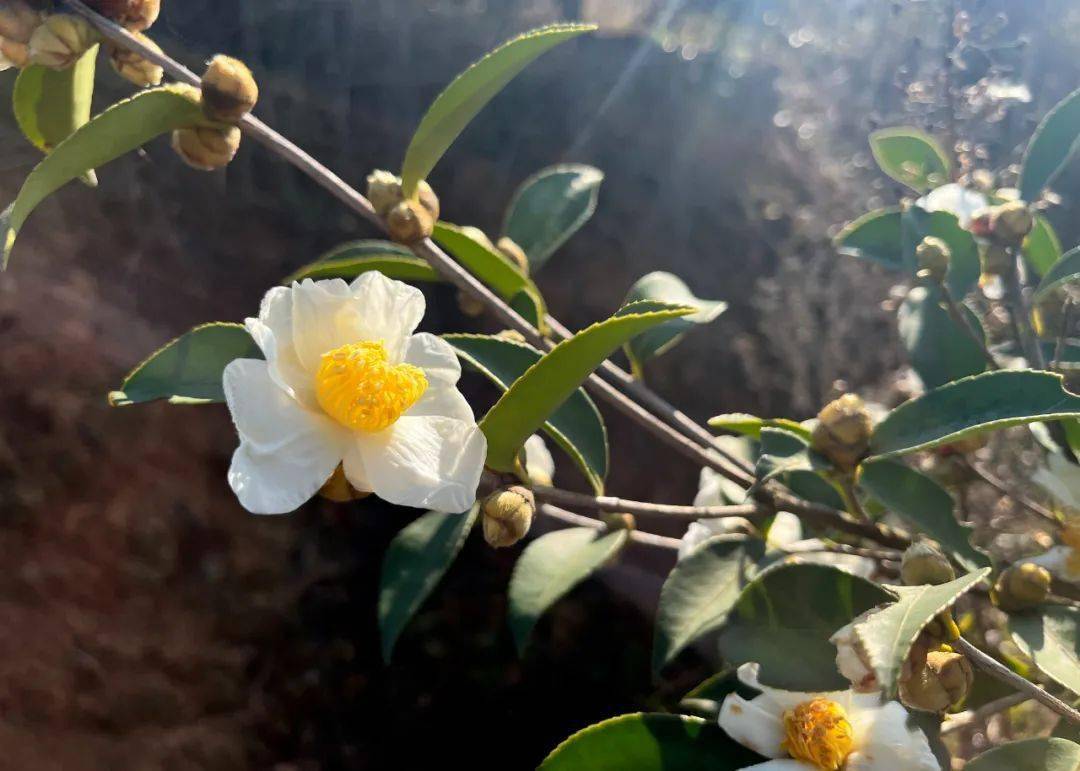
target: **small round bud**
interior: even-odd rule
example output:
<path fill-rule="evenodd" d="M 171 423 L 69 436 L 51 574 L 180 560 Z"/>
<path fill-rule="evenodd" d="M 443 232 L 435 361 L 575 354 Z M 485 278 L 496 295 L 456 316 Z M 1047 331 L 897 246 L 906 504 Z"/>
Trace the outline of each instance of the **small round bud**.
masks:
<path fill-rule="evenodd" d="M 117 46 L 110 45 L 107 49 L 111 66 L 117 74 L 136 86 L 145 87 L 161 85 L 164 74 L 163 68 L 136 53 Z M 135 33 L 144 44 L 161 53 L 161 49 L 157 44 L 141 33 Z"/>
<path fill-rule="evenodd" d="M 488 544 L 495 548 L 509 547 L 521 540 L 529 531 L 535 511 L 535 501 L 532 491 L 520 485 L 516 485 L 497 490 L 486 498 L 482 505 L 482 524 L 484 536 Z"/>
<path fill-rule="evenodd" d="M 318 492 L 320 496 L 328 500 L 339 503 L 345 503 L 366 498 L 372 494 L 369 492 L 357 490 L 347 479 L 344 472 L 343 466 L 339 464 L 331 476 Z"/>
<path fill-rule="evenodd" d="M 846 394 L 824 407 L 818 415 L 818 422 L 811 435 L 811 447 L 826 457 L 841 471 L 853 471 L 869 450 L 869 440 L 872 430 L 872 420 L 862 400 L 855 394 Z"/>
<path fill-rule="evenodd" d="M 913 662 L 899 681 L 899 693 L 901 702 L 909 708 L 922 711 L 940 713 L 966 698 L 974 682 L 974 671 L 967 658 L 946 646 L 926 652 L 924 660 Z"/>
<path fill-rule="evenodd" d="M 936 283 L 944 281 L 949 268 L 951 257 L 951 250 L 947 243 L 940 238 L 929 236 L 923 239 L 916 248 L 916 254 L 919 270 Z"/>
<path fill-rule="evenodd" d="M 1023 563 L 1009 568 L 1002 572 L 995 583 L 993 597 L 998 607 L 1008 612 L 1016 612 L 1032 608 L 1044 602 L 1050 594 L 1052 579 L 1050 572 L 1044 567 L 1031 563 Z"/>
<path fill-rule="evenodd" d="M 222 168 L 232 161 L 238 151 L 241 140 L 241 132 L 237 127 L 231 126 L 226 128 L 210 127 L 193 127 L 174 131 L 172 139 L 172 147 L 189 166 L 199 170 L 210 171 Z"/>
<path fill-rule="evenodd" d="M 143 31 L 149 28 L 157 19 L 160 13 L 160 0 L 87 0 L 87 4 L 105 16 L 132 31 Z"/>
<path fill-rule="evenodd" d="M 387 229 L 392 240 L 406 245 L 411 244 L 429 237 L 433 232 L 435 220 L 427 209 L 417 201 L 403 200 L 392 208 L 386 216 Z"/>
<path fill-rule="evenodd" d="M 529 265 L 528 258 L 524 250 L 514 241 L 506 236 L 502 236 L 497 243 L 497 249 L 520 269 L 525 274 L 529 274 Z"/>
<path fill-rule="evenodd" d="M 932 585 L 938 585 L 948 583 L 956 578 L 955 572 L 947 557 L 929 542 L 920 540 L 913 544 L 904 552 L 901 563 L 901 578 L 906 585 L 915 586 L 927 584 Z"/>
<path fill-rule="evenodd" d="M 255 107 L 259 96 L 258 86 L 249 68 L 240 60 L 219 54 L 211 60 L 201 80 L 203 96 L 203 109 L 206 116 L 212 120 L 227 123 L 237 123 Z"/>
<path fill-rule="evenodd" d="M 1010 201 L 994 207 L 991 219 L 992 238 L 1002 244 L 1019 246 L 1034 226 L 1034 216 L 1026 204 L 1020 201 Z"/>
<path fill-rule="evenodd" d="M 93 27 L 83 18 L 69 14 L 53 14 L 34 30 L 29 41 L 29 57 L 31 62 L 54 69 L 61 70 L 69 68 L 100 40 Z"/>
<path fill-rule="evenodd" d="M 401 179 L 387 170 L 376 170 L 367 176 L 367 196 L 377 214 L 381 217 L 385 217 L 393 207 L 397 205 L 403 198 L 401 190 Z"/>
<path fill-rule="evenodd" d="M 32 34 L 43 21 L 44 15 L 41 11 L 32 7 L 23 0 L 7 0 L 0 4 L 0 37 L 12 43 L 27 44 Z"/>

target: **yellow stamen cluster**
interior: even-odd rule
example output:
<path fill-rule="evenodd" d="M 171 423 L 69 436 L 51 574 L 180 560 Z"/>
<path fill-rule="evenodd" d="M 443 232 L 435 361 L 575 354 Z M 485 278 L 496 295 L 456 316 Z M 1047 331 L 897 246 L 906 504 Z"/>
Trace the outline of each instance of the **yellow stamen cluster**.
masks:
<path fill-rule="evenodd" d="M 793 709 L 785 711 L 783 717 L 786 736 L 782 746 L 793 758 L 807 762 L 824 771 L 839 771 L 853 748 L 853 730 L 844 710 L 838 703 L 822 698 L 817 698 L 798 705 Z"/>
<path fill-rule="evenodd" d="M 406 364 L 391 365 L 385 348 L 381 342 L 366 341 L 343 346 L 324 354 L 316 378 L 316 397 L 319 404 L 328 415 L 343 425 L 356 431 L 377 432 L 390 426 L 418 401 L 429 385 L 422 369 Z"/>

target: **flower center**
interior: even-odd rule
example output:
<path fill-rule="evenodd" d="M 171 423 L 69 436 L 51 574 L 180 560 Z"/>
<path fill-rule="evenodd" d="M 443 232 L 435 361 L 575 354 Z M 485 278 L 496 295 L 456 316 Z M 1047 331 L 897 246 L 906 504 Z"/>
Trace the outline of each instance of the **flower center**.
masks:
<path fill-rule="evenodd" d="M 423 395 L 429 384 L 422 370 L 410 364 L 389 365 L 385 346 L 380 342 L 369 341 L 345 345 L 322 355 L 321 363 L 316 377 L 316 399 L 328 415 L 343 425 L 354 430 L 372 432 L 380 431 L 390 426 Z"/>
<path fill-rule="evenodd" d="M 820 698 L 799 704 L 793 709 L 784 712 L 783 719 L 786 736 L 782 746 L 793 758 L 807 762 L 824 771 L 836 771 L 840 770 L 853 747 L 853 731 L 843 708 L 835 702 Z"/>

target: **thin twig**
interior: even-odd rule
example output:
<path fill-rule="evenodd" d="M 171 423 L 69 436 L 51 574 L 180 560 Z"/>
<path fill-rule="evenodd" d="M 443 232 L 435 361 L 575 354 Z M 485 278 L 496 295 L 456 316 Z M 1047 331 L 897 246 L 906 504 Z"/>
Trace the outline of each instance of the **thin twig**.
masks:
<path fill-rule="evenodd" d="M 1080 724 L 1080 712 L 1035 684 L 1014 672 L 963 638 L 958 638 L 953 644 L 961 650 L 974 665 L 989 675 L 1025 694 L 1075 724 Z"/>
<path fill-rule="evenodd" d="M 1008 497 L 1024 508 L 1058 528 L 1062 527 L 1061 522 L 1050 510 L 1012 489 L 1002 480 L 978 463 L 974 463 L 963 458 L 962 463 L 982 480 L 1000 493 Z"/>
<path fill-rule="evenodd" d="M 607 512 L 622 512 L 638 515 L 671 517 L 691 521 L 702 519 L 715 519 L 739 517 L 751 518 L 769 516 L 772 512 L 759 503 L 735 505 L 701 506 L 691 506 L 651 503 L 608 496 L 592 496 L 551 487 L 536 486 L 532 488 L 537 501 L 563 506 Z"/>
<path fill-rule="evenodd" d="M 543 514 L 564 523 L 579 527 L 586 527 L 601 531 L 607 526 L 601 521 L 559 508 L 550 504 L 544 504 L 537 508 Z M 631 530 L 629 539 L 634 542 L 671 550 L 678 550 L 681 540 L 638 530 Z"/>
<path fill-rule="evenodd" d="M 941 282 L 939 286 L 942 294 L 944 307 L 954 324 L 961 329 L 980 351 L 987 363 L 988 367 L 993 371 L 1001 368 L 987 346 L 985 338 L 978 334 L 972 326 L 969 319 L 965 317 L 945 282 Z"/>
<path fill-rule="evenodd" d="M 974 710 L 968 710 L 951 716 L 943 723 L 940 733 L 943 735 L 984 722 L 995 715 L 1023 703 L 1030 701 L 1032 697 L 1028 693 L 1018 691 L 987 703 Z"/>

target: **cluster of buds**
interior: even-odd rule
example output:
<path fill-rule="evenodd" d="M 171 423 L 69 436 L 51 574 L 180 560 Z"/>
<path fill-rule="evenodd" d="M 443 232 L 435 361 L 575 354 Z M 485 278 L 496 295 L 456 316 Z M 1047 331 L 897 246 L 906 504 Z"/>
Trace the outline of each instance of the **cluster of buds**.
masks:
<path fill-rule="evenodd" d="M 199 101 L 205 120 L 202 124 L 174 131 L 172 143 L 173 148 L 188 165 L 201 170 L 213 170 L 224 167 L 235 157 L 241 143 L 241 131 L 236 125 L 255 105 L 258 99 L 258 87 L 249 69 L 241 61 L 218 54 L 210 62 L 202 78 L 201 89 L 190 89 L 191 97 Z"/>
<path fill-rule="evenodd" d="M 70 14 L 54 14 L 46 17 L 33 31 L 27 44 L 29 62 L 56 70 L 62 70 L 70 68 L 85 54 L 100 42 L 100 37 L 92 25 L 81 17 Z"/>
<path fill-rule="evenodd" d="M 161 0 L 86 0 L 89 6 L 132 32 L 140 32 L 144 31 L 153 25 L 160 14 Z"/>
<path fill-rule="evenodd" d="M 115 72 L 129 82 L 139 87 L 158 86 L 162 81 L 165 72 L 161 66 L 133 51 L 110 44 L 107 49 L 110 63 Z M 133 33 L 143 44 L 161 54 L 161 48 L 149 38 L 142 33 Z"/>
<path fill-rule="evenodd" d="M 937 237 L 927 236 L 916 246 L 916 254 L 919 276 L 939 284 L 943 282 L 949 269 L 951 258 L 951 249 L 945 241 Z"/>
<path fill-rule="evenodd" d="M 1007 568 L 997 578 L 991 596 L 996 605 L 1007 612 L 1017 612 L 1033 608 L 1044 602 L 1050 594 L 1052 578 L 1047 568 L 1031 563 L 1024 563 Z"/>
<path fill-rule="evenodd" d="M 367 177 L 368 197 L 377 214 L 385 219 L 389 235 L 395 241 L 405 244 L 412 244 L 430 236 L 439 217 L 440 211 L 439 199 L 426 181 L 420 181 L 415 195 L 410 199 L 403 195 L 401 178 L 387 171 L 377 169 Z"/>
<path fill-rule="evenodd" d="M 513 485 L 496 490 L 485 499 L 481 508 L 483 535 L 488 544 L 495 548 L 502 548 L 514 545 L 528 533 L 536 510 L 535 498 L 531 490 L 521 485 Z"/>
<path fill-rule="evenodd" d="M 818 416 L 818 421 L 812 432 L 810 444 L 813 450 L 825 456 L 838 470 L 848 473 L 852 472 L 869 452 L 869 442 L 872 431 L 872 419 L 862 400 L 855 394 L 847 394 L 823 407 Z"/>
<path fill-rule="evenodd" d="M 911 709 L 940 714 L 963 701 L 969 693 L 974 681 L 974 669 L 965 656 L 955 651 L 948 644 L 936 644 L 922 636 L 914 646 L 902 669 L 898 684 L 900 701 Z"/>
<path fill-rule="evenodd" d="M 29 64 L 29 42 L 34 32 L 42 23 L 45 17 L 41 10 L 22 0 L 11 0 L 0 5 L 0 70 L 13 66 L 23 68 Z"/>

